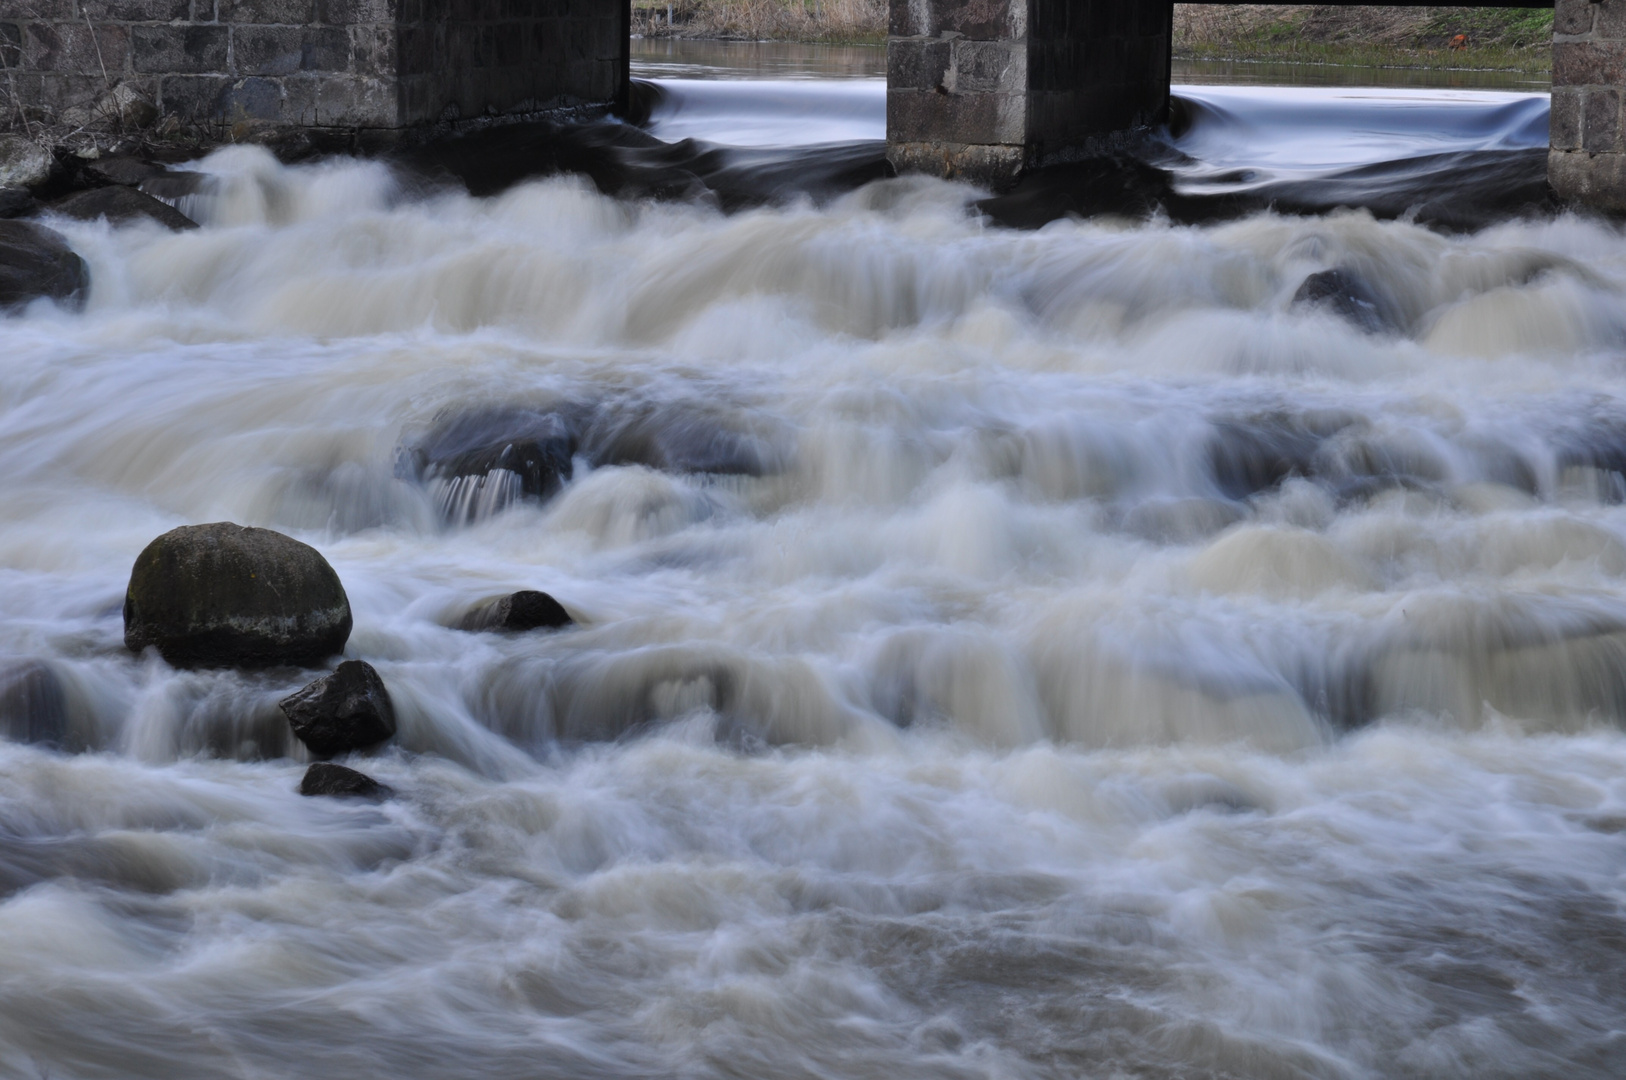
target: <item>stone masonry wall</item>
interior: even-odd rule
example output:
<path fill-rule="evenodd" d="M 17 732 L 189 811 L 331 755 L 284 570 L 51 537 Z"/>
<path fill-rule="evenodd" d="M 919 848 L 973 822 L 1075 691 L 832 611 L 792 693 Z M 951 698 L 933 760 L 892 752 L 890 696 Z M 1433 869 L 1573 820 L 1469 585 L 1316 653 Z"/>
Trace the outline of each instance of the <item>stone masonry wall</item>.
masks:
<path fill-rule="evenodd" d="M 626 78 L 626 0 L 0 0 L 0 87 L 9 120 L 15 120 L 19 103 L 37 120 L 73 119 L 122 81 L 183 122 L 228 125 L 250 122 L 344 129 L 397 129 L 424 121 L 610 102 L 623 92 Z"/>
<path fill-rule="evenodd" d="M 888 51 L 888 154 L 895 168 L 1001 184 L 1025 169 L 1073 157 L 1166 117 L 1169 80 L 1172 3 L 1155 0 L 891 0 Z"/>
<path fill-rule="evenodd" d="M 1557 0 L 1554 25 L 1552 106 L 1550 124 L 1549 179 L 1559 197 L 1607 210 L 1626 210 L 1626 127 L 1622 121 L 1623 94 L 1626 90 L 1626 0 Z"/>

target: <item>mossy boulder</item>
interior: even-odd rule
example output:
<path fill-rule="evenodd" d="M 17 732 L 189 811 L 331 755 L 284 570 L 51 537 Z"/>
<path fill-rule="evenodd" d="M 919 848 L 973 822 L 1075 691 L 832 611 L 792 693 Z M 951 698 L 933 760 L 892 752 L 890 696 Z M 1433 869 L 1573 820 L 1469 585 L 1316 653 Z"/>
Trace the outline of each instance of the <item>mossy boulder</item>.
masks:
<path fill-rule="evenodd" d="M 125 644 L 134 652 L 154 645 L 169 663 L 183 667 L 224 667 L 313 666 L 342 651 L 354 623 L 346 593 L 336 573 L 316 549 L 274 531 L 224 522 L 175 528 L 144 548 L 134 564 L 124 606 Z"/>

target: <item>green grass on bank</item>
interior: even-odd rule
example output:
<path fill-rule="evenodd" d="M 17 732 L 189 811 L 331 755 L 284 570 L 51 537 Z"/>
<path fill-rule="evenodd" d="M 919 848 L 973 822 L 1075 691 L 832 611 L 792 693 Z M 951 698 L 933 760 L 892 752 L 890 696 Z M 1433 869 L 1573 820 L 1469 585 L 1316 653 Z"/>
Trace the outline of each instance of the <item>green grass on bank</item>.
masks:
<path fill-rule="evenodd" d="M 1536 73 L 1549 72 L 1553 11 L 1549 8 L 1523 9 L 1490 8 L 1368 9 L 1299 7 L 1264 16 L 1259 8 L 1247 9 L 1252 18 L 1213 8 L 1200 11 L 1176 26 L 1175 55 L 1180 58 L 1307 63 L 1354 66 L 1502 70 Z M 1460 34 L 1464 48 L 1451 47 Z"/>

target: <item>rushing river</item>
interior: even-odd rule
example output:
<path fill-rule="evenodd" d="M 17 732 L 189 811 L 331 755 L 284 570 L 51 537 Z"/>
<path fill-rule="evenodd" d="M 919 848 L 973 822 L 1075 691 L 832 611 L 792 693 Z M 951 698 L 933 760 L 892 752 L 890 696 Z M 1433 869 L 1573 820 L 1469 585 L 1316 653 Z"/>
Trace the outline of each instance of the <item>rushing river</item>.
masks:
<path fill-rule="evenodd" d="M 579 175 L 535 179 L 479 199 L 376 160 L 278 166 L 264 150 L 235 147 L 194 166 L 215 178 L 182 201 L 201 231 L 57 223 L 89 261 L 95 287 L 81 315 L 42 306 L 0 324 L 0 707 L 14 737 L 55 717 L 59 747 L 0 742 L 0 1076 L 19 1077 L 759 1078 L 1606 1077 L 1626 1074 L 1626 242 L 1615 224 L 1539 211 L 1442 232 L 1405 213 L 1235 211 L 1206 221 L 1114 214 L 1021 230 L 993 224 L 970 188 L 926 179 L 879 180 L 724 212 L 709 194 L 611 198 Z M 169 527 L 224 519 L 276 528 L 316 545 L 339 571 L 356 614 L 347 654 L 377 666 L 401 714 L 400 737 L 359 766 L 398 792 L 382 804 L 298 796 L 305 755 L 275 707 L 310 672 L 185 672 L 123 649 L 120 605 L 134 555 Z M 1228 198 L 1275 184 L 1378 202 L 1525 168 L 1545 144 L 1545 97 L 1508 92 L 1247 89 L 1183 86 L 1183 124 L 1161 144 L 1176 196 Z M 876 153 L 882 92 L 872 79 L 689 83 L 652 69 L 650 134 L 702 140 L 728 169 Z M 549 501 L 487 499 L 456 510 L 398 463 L 439 422 L 519 411 L 584 423 L 620 451 L 578 455 L 570 482 Z M 564 632 L 501 636 L 448 628 L 470 602 L 523 587 L 551 591 L 582 624 Z"/>

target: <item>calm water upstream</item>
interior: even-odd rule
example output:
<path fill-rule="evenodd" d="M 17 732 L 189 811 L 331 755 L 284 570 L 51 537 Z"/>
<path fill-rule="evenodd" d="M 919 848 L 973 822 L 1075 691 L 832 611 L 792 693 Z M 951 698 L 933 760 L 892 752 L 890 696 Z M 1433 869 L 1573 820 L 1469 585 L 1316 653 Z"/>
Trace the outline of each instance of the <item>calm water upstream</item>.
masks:
<path fill-rule="evenodd" d="M 82 315 L 41 307 L 0 323 L 0 706 L 14 736 L 26 726 L 17 684 L 49 685 L 63 749 L 0 741 L 0 1075 L 8 1077 L 770 1078 L 1619 1077 L 1626 1066 L 1626 239 L 1613 223 L 1539 212 L 1445 233 L 1399 210 L 1071 216 L 1030 231 L 994 225 L 970 188 L 924 179 L 880 180 L 726 211 L 710 189 L 613 199 L 579 175 L 535 179 L 480 199 L 362 159 L 287 167 L 238 147 L 196 165 L 215 179 L 185 201 L 198 232 L 57 222 L 90 263 L 95 288 Z M 379 805 L 298 796 L 305 757 L 274 705 L 310 672 L 184 672 L 123 649 L 120 604 L 136 552 L 171 526 L 224 519 L 276 528 L 318 546 L 340 573 L 356 614 L 347 654 L 377 666 L 401 713 L 400 737 L 360 766 L 399 792 Z M 1186 87 L 1181 127 L 1159 140 L 1172 200 L 1333 191 L 1344 201 L 1442 200 L 1541 158 L 1546 97 L 1518 90 Z M 761 51 L 666 57 L 639 52 L 656 140 L 698 139 L 706 176 L 777 176 L 875 150 L 885 111 L 872 57 L 765 64 Z M 440 492 L 397 474 L 399 456 L 441 420 L 524 409 L 615 432 L 620 455 L 582 455 L 562 492 L 447 521 Z M 582 624 L 561 633 L 501 636 L 448 629 L 469 602 L 522 587 L 553 592 Z M 699 61 L 760 80 L 691 80 Z"/>

